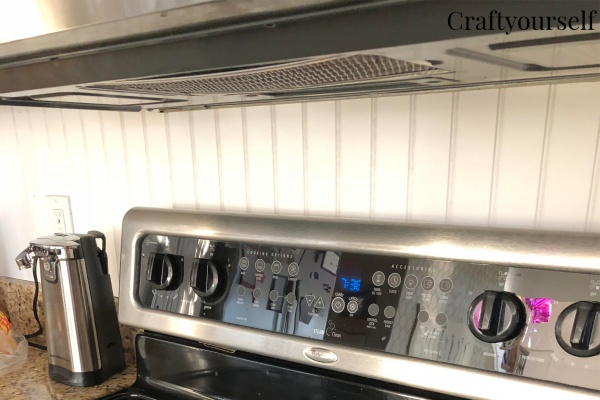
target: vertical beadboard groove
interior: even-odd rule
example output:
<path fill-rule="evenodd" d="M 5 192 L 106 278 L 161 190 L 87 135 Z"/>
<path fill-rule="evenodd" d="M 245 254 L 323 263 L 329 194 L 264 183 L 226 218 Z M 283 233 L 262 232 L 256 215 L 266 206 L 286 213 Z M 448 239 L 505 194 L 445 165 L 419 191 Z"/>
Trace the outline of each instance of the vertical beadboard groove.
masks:
<path fill-rule="evenodd" d="M 109 172 L 108 162 L 109 158 L 108 147 L 106 144 L 106 133 L 104 117 L 102 112 L 98 111 L 99 127 L 101 135 L 101 139 L 104 155 L 104 167 L 107 172 L 107 177 L 109 176 Z M 115 248 L 117 252 L 121 248 L 120 243 L 121 239 L 117 229 L 115 229 L 115 219 L 111 219 L 111 226 L 113 233 L 114 248 Z M 118 261 L 120 259 L 119 254 L 115 254 Z M 119 268 L 119 262 L 116 268 Z M 122 134 L 122 132 L 119 133 Z M 117 228 L 120 229 L 120 227 Z"/>
<path fill-rule="evenodd" d="M 459 92 L 452 92 L 450 123 L 450 133 L 448 151 L 448 157 L 446 187 L 446 193 L 445 212 L 444 223 L 448 223 L 452 213 L 454 172 L 454 161 L 456 154 L 457 122 L 458 118 Z M 461 70 L 462 59 L 458 57 L 455 60 L 455 64 L 454 68 L 456 72 Z"/>
<path fill-rule="evenodd" d="M 456 143 L 458 127 L 459 92 L 453 92 L 452 95 L 450 134 L 448 154 L 447 186 L 446 189 L 446 197 L 445 224 L 449 221 L 452 211 L 453 202 L 454 166 L 456 154 Z"/>
<path fill-rule="evenodd" d="M 369 217 L 373 218 L 375 213 L 376 199 L 376 166 L 377 144 L 377 98 L 371 98 L 371 132 L 370 145 L 371 149 L 370 156 L 370 198 Z"/>
<path fill-rule="evenodd" d="M 44 128 L 45 132 L 46 140 L 48 144 L 48 153 L 50 159 L 50 136 L 47 123 L 46 124 L 47 118 L 47 110 L 44 108 L 42 108 L 43 115 L 44 119 Z"/>
<path fill-rule="evenodd" d="M 65 145 L 64 154 L 67 155 L 69 160 L 73 159 L 73 155 L 69 149 L 69 146 L 67 145 L 68 139 L 66 133 L 66 126 L 64 113 L 63 109 L 59 109 L 58 111 L 60 115 L 61 123 L 62 134 L 63 138 L 63 142 Z"/>
<path fill-rule="evenodd" d="M 98 111 L 97 110 L 98 115 L 99 125 L 101 143 L 102 143 L 104 159 L 104 168 L 107 172 L 108 170 L 108 151 L 106 143 L 106 138 L 105 125 L 102 112 Z"/>
<path fill-rule="evenodd" d="M 546 173 L 548 161 L 548 156 L 550 144 L 552 129 L 553 112 L 556 99 L 556 85 L 550 85 L 548 88 L 548 97 L 544 131 L 542 153 L 540 167 L 536 205 L 534 224 L 534 228 L 539 228 L 543 211 L 544 194 L 546 179 Z"/>
<path fill-rule="evenodd" d="M 82 110 L 78 110 L 77 115 L 78 115 L 80 130 L 85 158 L 86 167 L 86 171 L 87 175 L 93 177 L 93 159 L 92 159 L 88 141 L 89 141 L 88 134 L 85 127 L 83 112 Z M 97 200 L 90 198 L 90 203 L 95 205 Z M 105 234 L 110 234 L 113 232 L 105 232 Z M 74 227 L 75 231 L 78 231 L 78 229 Z M 78 95 L 77 99 L 81 102 Z M 74 220 L 73 225 L 77 222 Z"/>
<path fill-rule="evenodd" d="M 129 156 L 129 150 L 127 144 L 127 129 L 125 128 L 124 117 L 123 112 L 119 112 L 120 124 L 121 125 L 122 139 L 124 156 L 125 174 L 127 183 L 129 186 L 130 179 Z M 127 190 L 127 203 L 131 205 L 131 197 L 130 192 L 131 191 Z M 118 102 L 121 103 L 121 101 Z"/>
<path fill-rule="evenodd" d="M 214 121 L 215 125 L 216 145 L 218 171 L 219 179 L 218 178 L 219 184 L 220 206 L 220 210 L 223 211 L 224 209 L 224 203 L 223 178 L 222 151 L 221 150 L 221 135 L 219 114 L 219 110 L 215 109 L 213 112 Z"/>
<path fill-rule="evenodd" d="M 22 145 L 20 144 L 19 137 L 16 127 L 17 127 L 15 112 L 14 107 L 9 107 L 10 111 L 11 121 L 12 119 L 12 125 L 13 129 L 11 130 L 14 134 L 15 142 L 17 145 L 17 149 L 20 150 Z M 21 170 L 23 170 L 23 164 L 20 164 Z"/>
<path fill-rule="evenodd" d="M 487 225 L 491 225 L 492 221 L 493 212 L 495 204 L 495 198 L 497 187 L 497 180 L 499 164 L 498 161 L 500 153 L 502 129 L 503 128 L 502 123 L 504 116 L 505 89 L 501 88 L 498 92 L 497 106 L 494 137 L 492 163 L 492 173 L 489 194 L 489 203 Z"/>
<path fill-rule="evenodd" d="M 26 107 L 28 108 L 24 108 L 26 120 L 27 120 L 27 125 L 30 133 L 31 143 L 32 145 L 36 145 L 35 142 L 34 137 L 33 126 L 31 122 L 31 119 L 30 108 Z M 33 193 L 28 194 L 31 196 Z"/>
<path fill-rule="evenodd" d="M 271 124 L 272 144 L 273 175 L 274 201 L 274 213 L 278 215 L 280 211 L 279 206 L 279 187 L 278 168 L 277 145 L 277 134 L 276 107 L 271 104 L 270 109 Z"/>
<path fill-rule="evenodd" d="M 14 139 L 16 144 L 17 150 L 20 154 L 20 151 L 23 146 L 20 140 L 19 139 L 19 135 L 16 128 L 17 128 L 16 118 L 15 114 L 14 107 L 10 107 L 10 111 L 12 123 L 13 128 L 12 131 L 14 134 Z M 21 176 L 24 180 L 26 175 L 25 167 L 23 163 L 19 163 L 19 165 L 21 173 Z M 17 153 L 17 157 L 19 156 Z"/>
<path fill-rule="evenodd" d="M 250 194 L 249 181 L 249 165 L 248 144 L 247 121 L 247 111 L 246 107 L 242 107 L 241 111 L 242 127 L 243 152 L 244 156 L 244 165 L 245 187 L 245 194 L 246 212 L 252 212 L 251 198 Z"/>
<path fill-rule="evenodd" d="M 172 203 L 174 208 L 178 207 L 177 201 L 174 195 L 175 191 L 175 180 L 174 165 L 172 145 L 171 141 L 172 141 L 171 131 L 168 113 L 164 113 L 164 121 L 166 133 L 167 149 L 169 164 L 170 188 L 172 199 Z M 145 158 L 148 160 L 148 157 Z"/>
<path fill-rule="evenodd" d="M 309 187 L 308 176 L 309 172 L 308 167 L 308 154 L 309 150 L 308 135 L 308 117 L 307 104 L 302 102 L 301 107 L 302 130 L 303 158 L 303 178 L 304 210 L 303 214 L 306 216 L 310 214 L 309 205 Z"/>
<path fill-rule="evenodd" d="M 336 171 L 335 194 L 336 198 L 335 205 L 335 216 L 339 218 L 341 211 L 341 144 L 341 103 L 338 99 L 335 102 L 335 157 L 336 161 L 335 165 Z"/>
<path fill-rule="evenodd" d="M 599 189 L 600 186 L 598 181 L 600 180 L 600 121 L 599 119 L 598 129 L 598 133 L 596 141 L 596 146 L 594 156 L 593 171 L 590 186 L 588 201 L 588 206 L 586 216 L 585 230 L 590 231 L 592 227 L 592 222 L 596 211 L 596 207 L 595 207 Z"/>
<path fill-rule="evenodd" d="M 3 245 L 0 253 L 9 252 L 6 255 L 10 261 L 14 260 L 14 256 L 30 239 L 32 228 L 27 226 L 21 227 L 23 217 L 25 217 L 27 210 L 22 204 L 14 210 L 14 215 L 9 216 L 10 210 L 3 209 L 9 204 L 4 203 L 0 197 L 0 218 L 2 221 L 2 227 L 6 227 L 7 231 L 3 232 Z M 8 125 L 12 124 L 12 128 L 8 128 L 9 131 L 8 136 L 12 133 L 15 147 L 9 157 L 16 157 L 12 160 L 18 161 L 20 158 L 21 148 L 24 147 L 17 131 L 17 124 L 14 107 L 10 107 L 10 113 Z M 27 204 L 29 200 L 28 185 L 23 185 L 18 188 L 11 188 L 5 187 L 5 191 L 0 188 L 0 193 L 4 198 L 5 192 L 12 191 L 7 197 L 15 200 L 20 203 L 24 200 Z M 26 175 L 25 164 L 21 162 L 18 167 L 21 179 L 26 180 Z M 2 164 L 0 161 L 0 186 L 7 185 L 2 179 Z M 15 271 L 14 274 L 23 279 L 26 273 L 25 271 Z M 17 172 L 10 169 L 8 174 L 18 176 Z M 8 261 L 5 265 L 14 267 L 14 263 Z M 0 136 L 3 135 L 3 129 L 0 127 Z M 12 218 L 13 224 L 6 223 Z M 0 117 L 0 125 L 4 119 Z M 0 144 L 4 141 L 0 138 Z M 7 175 L 4 171 L 4 178 Z M 23 199 L 23 195 L 27 198 Z"/>
<path fill-rule="evenodd" d="M 82 110 L 78 110 L 78 114 L 81 134 L 84 152 L 87 166 L 87 171 L 89 175 L 91 172 L 91 162 L 87 134 L 85 129 L 84 120 L 82 113 Z M 77 101 L 81 101 L 78 95 L 77 97 Z"/>
<path fill-rule="evenodd" d="M 148 132 L 147 125 L 147 121 L 144 113 L 141 114 L 142 124 L 142 129 L 144 141 L 144 146 L 146 154 L 146 170 L 149 178 L 152 174 L 151 164 L 150 157 L 147 156 L 150 153 L 149 148 Z M 156 204 L 155 199 L 152 179 L 148 179 L 149 191 L 150 203 L 153 207 Z M 171 184 L 171 192 L 173 192 L 173 188 Z"/>
<path fill-rule="evenodd" d="M 200 208 L 200 191 L 198 183 L 198 169 L 197 158 L 196 139 L 195 135 L 196 133 L 194 120 L 192 111 L 188 111 L 188 118 L 190 129 L 190 142 L 192 153 L 193 177 L 194 190 L 195 198 L 195 208 L 198 209 Z"/>
<path fill-rule="evenodd" d="M 409 116 L 409 132 L 408 155 L 406 198 L 406 207 L 405 220 L 408 221 L 412 219 L 412 196 L 414 176 L 415 137 L 416 121 L 416 103 L 417 99 L 416 95 L 410 95 Z"/>

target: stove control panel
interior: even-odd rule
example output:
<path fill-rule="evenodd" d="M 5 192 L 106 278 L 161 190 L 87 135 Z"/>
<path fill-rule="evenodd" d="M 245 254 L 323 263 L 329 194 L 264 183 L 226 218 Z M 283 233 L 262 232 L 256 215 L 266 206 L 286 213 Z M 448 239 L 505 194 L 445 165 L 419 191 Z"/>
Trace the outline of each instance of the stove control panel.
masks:
<path fill-rule="evenodd" d="M 600 275 L 546 271 L 518 267 L 316 250 L 154 235 L 148 235 L 142 242 L 139 269 L 139 298 L 144 307 L 321 341 L 320 348 L 332 343 L 540 379 L 600 390 L 600 286 Z"/>

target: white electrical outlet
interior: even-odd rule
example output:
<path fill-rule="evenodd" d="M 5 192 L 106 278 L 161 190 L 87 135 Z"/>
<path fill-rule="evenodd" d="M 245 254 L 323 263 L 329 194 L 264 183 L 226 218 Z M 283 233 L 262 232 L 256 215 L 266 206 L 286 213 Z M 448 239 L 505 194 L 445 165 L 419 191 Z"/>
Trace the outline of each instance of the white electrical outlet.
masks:
<path fill-rule="evenodd" d="M 49 195 L 47 197 L 46 195 L 48 215 L 50 218 L 52 233 L 73 233 L 74 231 L 70 200 L 69 196 Z"/>
<path fill-rule="evenodd" d="M 54 222 L 56 226 L 54 230 L 55 233 L 65 233 L 67 232 L 66 223 L 65 225 L 64 211 L 61 209 L 54 209 L 53 218 Z"/>

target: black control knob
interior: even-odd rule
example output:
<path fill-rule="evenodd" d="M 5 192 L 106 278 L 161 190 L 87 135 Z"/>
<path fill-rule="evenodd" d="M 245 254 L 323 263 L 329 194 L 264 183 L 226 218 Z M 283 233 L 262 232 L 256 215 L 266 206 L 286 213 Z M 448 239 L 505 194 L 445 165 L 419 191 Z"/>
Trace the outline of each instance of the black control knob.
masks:
<path fill-rule="evenodd" d="M 468 326 L 474 336 L 483 341 L 489 343 L 497 343 L 511 340 L 518 336 L 524 328 L 526 321 L 526 313 L 524 305 L 516 295 L 507 292 L 487 291 L 474 299 L 469 308 L 468 315 Z"/>
<path fill-rule="evenodd" d="M 556 338 L 560 346 L 569 354 L 579 357 L 591 357 L 600 354 L 600 302 L 595 302 L 582 301 L 573 304 L 564 309 L 558 317 L 555 329 Z"/>
<path fill-rule="evenodd" d="M 218 267 L 214 261 L 205 259 L 196 259 L 195 258 L 190 277 L 190 285 L 198 296 L 206 298 L 215 295 L 219 290 L 221 281 Z"/>
<path fill-rule="evenodd" d="M 156 290 L 175 290 L 181 284 L 183 277 L 183 257 L 176 255 L 169 254 L 151 253 L 146 273 L 146 278 Z"/>

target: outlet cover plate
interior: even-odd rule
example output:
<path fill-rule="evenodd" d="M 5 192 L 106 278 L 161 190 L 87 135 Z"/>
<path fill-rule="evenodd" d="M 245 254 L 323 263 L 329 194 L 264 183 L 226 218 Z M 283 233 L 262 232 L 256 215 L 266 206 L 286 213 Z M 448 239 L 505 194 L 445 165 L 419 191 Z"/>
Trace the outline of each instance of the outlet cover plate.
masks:
<path fill-rule="evenodd" d="M 74 231 L 72 214 L 69 196 L 59 195 L 47 195 L 46 198 L 47 215 L 51 224 L 49 225 L 51 233 L 73 233 Z M 62 215 L 64 221 L 55 220 L 57 215 Z"/>

